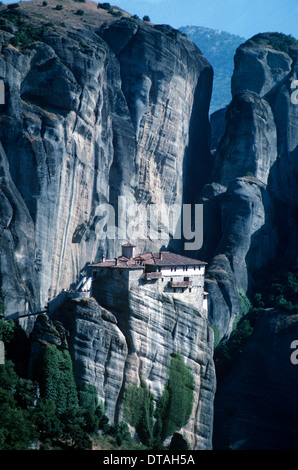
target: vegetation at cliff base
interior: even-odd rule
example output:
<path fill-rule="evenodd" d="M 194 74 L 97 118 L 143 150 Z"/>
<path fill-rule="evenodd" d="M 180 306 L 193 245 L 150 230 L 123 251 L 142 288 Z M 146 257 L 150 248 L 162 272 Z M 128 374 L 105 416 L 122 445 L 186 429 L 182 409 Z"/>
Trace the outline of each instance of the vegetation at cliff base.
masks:
<path fill-rule="evenodd" d="M 16 322 L 0 319 L 0 339 L 5 345 L 5 363 L 0 365 L 0 450 L 25 450 L 33 448 L 43 450 L 90 450 L 94 447 L 119 449 L 126 450 L 144 448 L 131 438 L 127 424 L 123 422 L 110 424 L 103 405 L 98 399 L 96 388 L 90 384 L 76 385 L 74 378 L 71 358 L 68 350 L 47 343 L 43 344 L 34 368 L 35 374 L 32 380 L 26 378 L 28 365 L 20 364 L 19 358 L 12 347 L 20 341 L 20 328 Z"/>
<path fill-rule="evenodd" d="M 246 342 L 253 332 L 253 330 L 257 317 L 257 310 L 253 310 L 238 320 L 236 328 L 232 332 L 227 340 L 219 343 L 214 352 L 214 362 L 216 371 L 217 383 L 220 384 L 235 364 L 244 347 Z"/>
<path fill-rule="evenodd" d="M 140 388 L 133 384 L 129 387 L 127 391 L 124 408 L 124 416 L 127 422 L 136 428 L 136 430 L 140 439 L 143 444 L 149 447 L 152 445 L 153 439 L 153 430 L 154 408 L 154 396 L 147 388 L 146 384 L 142 379 Z"/>
<path fill-rule="evenodd" d="M 248 339 L 252 333 L 259 313 L 266 309 L 272 308 L 280 311 L 286 314 L 298 314 L 298 259 L 290 265 L 282 260 L 277 260 L 260 270 L 255 276 L 256 289 L 251 301 L 248 300 L 242 289 L 239 290 L 243 315 L 238 321 L 228 339 L 220 342 L 216 346 L 214 353 L 214 359 L 218 384 L 225 378 L 235 363 L 242 352 Z"/>
<path fill-rule="evenodd" d="M 12 361 L 8 360 L 4 364 L 0 364 L 0 450 L 24 450 L 28 449 L 34 439 L 36 439 L 38 435 L 31 420 L 30 413 L 23 407 L 21 405 L 19 400 L 23 395 L 24 387 L 15 371 Z"/>
<path fill-rule="evenodd" d="M 298 313 L 298 258 L 290 265 L 282 260 L 278 260 L 259 271 L 256 280 L 256 292 L 253 298 L 253 305 L 257 308 L 273 308 L 281 310 L 288 313 Z"/>
<path fill-rule="evenodd" d="M 39 384 L 41 396 L 53 401 L 55 403 L 58 416 L 64 415 L 72 406 L 75 409 L 78 405 L 78 398 L 76 386 L 73 375 L 71 358 L 67 350 L 60 350 L 54 345 L 46 345 L 39 356 L 38 362 L 36 365 L 36 377 Z"/>
<path fill-rule="evenodd" d="M 185 364 L 181 355 L 177 353 L 172 355 L 171 361 L 168 371 L 168 378 L 162 395 L 158 402 L 155 410 L 154 405 L 154 397 L 147 388 L 145 382 L 141 380 L 141 386 L 131 385 L 127 390 L 124 406 L 124 418 L 135 428 L 142 443 L 150 448 L 163 449 L 163 443 L 167 437 L 171 436 L 178 430 L 185 426 L 189 420 L 192 411 L 193 403 L 194 379 L 189 369 Z"/>

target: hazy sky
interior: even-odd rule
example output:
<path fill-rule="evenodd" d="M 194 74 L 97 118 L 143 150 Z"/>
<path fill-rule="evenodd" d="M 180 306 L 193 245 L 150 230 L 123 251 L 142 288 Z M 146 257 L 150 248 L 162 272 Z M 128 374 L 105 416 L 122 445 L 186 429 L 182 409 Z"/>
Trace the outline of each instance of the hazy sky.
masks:
<path fill-rule="evenodd" d="M 202 26 L 227 31 L 248 38 L 260 32 L 274 31 L 292 35 L 298 39 L 298 0 L 121 0 L 113 1 L 109 0 L 112 5 L 116 5 L 132 14 L 136 14 L 142 18 L 145 15 L 149 15 L 152 22 L 157 23 L 165 23 L 177 28 L 181 26 L 191 25 Z"/>

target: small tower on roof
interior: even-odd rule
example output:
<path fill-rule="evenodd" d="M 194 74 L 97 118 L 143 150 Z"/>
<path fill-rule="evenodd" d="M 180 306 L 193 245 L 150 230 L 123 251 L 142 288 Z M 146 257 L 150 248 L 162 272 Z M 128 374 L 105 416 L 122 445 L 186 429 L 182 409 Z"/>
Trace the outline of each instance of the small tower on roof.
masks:
<path fill-rule="evenodd" d="M 131 243 L 127 243 L 123 245 L 122 246 L 122 256 L 123 256 L 130 259 L 135 257 L 135 253 L 136 245 L 130 244 Z"/>

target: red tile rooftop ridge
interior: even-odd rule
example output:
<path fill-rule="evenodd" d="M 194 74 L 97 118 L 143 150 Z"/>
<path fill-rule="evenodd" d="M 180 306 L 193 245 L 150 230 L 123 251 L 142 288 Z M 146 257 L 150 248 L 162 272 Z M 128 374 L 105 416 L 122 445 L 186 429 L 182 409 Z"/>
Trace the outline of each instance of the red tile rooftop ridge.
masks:
<path fill-rule="evenodd" d="M 169 266 L 203 266 L 208 264 L 202 261 L 190 258 L 184 256 L 169 252 L 162 252 L 152 253 L 148 253 L 142 254 L 130 259 L 123 256 L 118 257 L 116 263 L 116 259 L 108 260 L 99 263 L 95 263 L 90 265 L 92 267 L 110 267 L 136 269 L 143 269 L 146 265 Z"/>

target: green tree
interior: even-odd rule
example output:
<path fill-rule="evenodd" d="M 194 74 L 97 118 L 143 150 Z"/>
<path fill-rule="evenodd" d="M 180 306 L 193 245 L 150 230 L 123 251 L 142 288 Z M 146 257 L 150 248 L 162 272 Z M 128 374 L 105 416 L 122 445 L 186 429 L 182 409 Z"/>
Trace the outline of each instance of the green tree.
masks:
<path fill-rule="evenodd" d="M 154 399 L 153 395 L 148 389 L 145 382 L 141 380 L 141 386 L 131 385 L 127 390 L 124 405 L 124 417 L 127 422 L 135 427 L 141 442 L 148 447 L 161 448 L 163 441 L 169 436 L 186 425 L 191 415 L 193 404 L 194 378 L 189 369 L 184 363 L 183 359 L 180 354 L 174 354 L 171 359 L 168 374 L 168 379 L 162 395 L 160 399 L 156 411 L 154 405 Z"/>
<path fill-rule="evenodd" d="M 13 338 L 15 327 L 15 325 L 13 321 L 12 320 L 8 321 L 5 320 L 0 318 L 0 340 L 4 342 L 6 344 L 8 344 Z"/>
<path fill-rule="evenodd" d="M 84 429 L 89 432 L 93 432 L 108 423 L 104 419 L 104 411 L 102 407 L 98 402 L 98 398 L 95 386 L 88 384 L 84 384 L 78 392 L 79 405 L 80 411 L 84 421 Z"/>
<path fill-rule="evenodd" d="M 131 438 L 129 430 L 127 423 L 123 422 L 119 422 L 121 423 L 116 423 L 110 426 L 109 431 L 108 429 L 108 434 L 115 438 L 116 440 L 117 445 L 120 446 L 122 445 L 124 441 L 130 442 Z"/>
<path fill-rule="evenodd" d="M 24 409 L 28 409 L 29 411 L 34 405 L 35 400 L 36 402 L 36 384 L 34 384 L 31 380 L 20 377 L 19 379 L 16 387 L 15 398 L 19 406 L 20 406 Z"/>
<path fill-rule="evenodd" d="M 14 370 L 14 366 L 12 362 L 8 360 L 5 363 L 0 365 L 0 450 L 27 450 L 30 446 L 31 443 L 37 436 L 36 432 L 30 420 L 30 416 L 29 412 L 19 407 L 14 397 L 18 382 L 18 376 Z"/>
<path fill-rule="evenodd" d="M 41 396 L 45 398 L 52 399 L 56 405 L 58 416 L 70 411 L 78 409 L 78 396 L 73 374 L 71 358 L 67 350 L 60 350 L 54 345 L 49 345 L 44 347 L 37 364 L 37 377 L 40 387 Z"/>
<path fill-rule="evenodd" d="M 244 288 L 239 288 L 238 290 L 238 294 L 240 298 L 241 307 L 242 315 L 246 315 L 250 310 L 252 307 L 252 306 L 248 298 L 243 289 Z"/>
<path fill-rule="evenodd" d="M 130 424 L 135 427 L 141 442 L 147 446 L 151 445 L 153 441 L 154 408 L 154 398 L 151 392 L 147 388 L 145 381 L 141 380 L 141 386 L 131 385 L 127 390 L 124 405 L 124 419 Z"/>
<path fill-rule="evenodd" d="M 3 301 L 0 301 L 0 318 L 4 316 L 5 309 L 5 305 Z"/>
<path fill-rule="evenodd" d="M 8 4 L 7 7 L 9 9 L 16 9 L 20 7 L 21 6 L 17 3 L 11 3 L 13 4 Z"/>
<path fill-rule="evenodd" d="M 38 404 L 33 414 L 32 419 L 33 422 L 41 434 L 43 441 L 46 438 L 55 439 L 59 439 L 62 434 L 62 424 L 57 415 L 55 402 L 51 399 L 39 398 Z"/>
<path fill-rule="evenodd" d="M 90 437 L 88 433 L 82 429 L 79 423 L 74 423 L 68 422 L 65 426 L 63 434 L 63 438 L 68 441 L 71 447 L 76 450 L 88 450 L 92 449 L 92 442 Z"/>
<path fill-rule="evenodd" d="M 185 364 L 181 355 L 178 353 L 172 356 L 172 357 L 169 369 L 169 376 L 162 396 L 156 411 L 158 426 L 156 430 L 156 438 L 162 441 L 167 437 L 173 435 L 175 431 L 180 429 L 187 424 L 191 414 L 193 405 L 194 379 L 192 374 L 189 369 Z"/>

